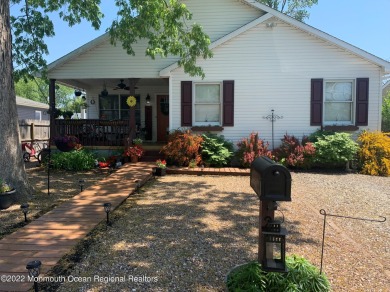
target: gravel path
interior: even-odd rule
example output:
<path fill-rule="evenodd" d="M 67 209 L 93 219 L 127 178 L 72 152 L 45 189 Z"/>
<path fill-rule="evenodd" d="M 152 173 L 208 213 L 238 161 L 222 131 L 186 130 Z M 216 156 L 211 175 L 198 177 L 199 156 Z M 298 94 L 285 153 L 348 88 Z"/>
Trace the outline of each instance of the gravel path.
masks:
<path fill-rule="evenodd" d="M 235 265 L 257 258 L 258 222 L 258 211 L 259 201 L 249 185 L 249 177 L 195 176 L 169 175 L 148 183 L 115 212 L 117 219 L 104 234 L 100 234 L 83 258 L 71 272 L 72 277 L 85 277 L 79 283 L 66 281 L 58 291 L 224 291 L 224 276 Z M 292 202 L 282 202 L 280 209 L 284 214 L 289 232 L 287 239 L 287 253 L 302 255 L 319 267 L 320 262 L 323 216 L 319 214 L 319 209 L 325 209 L 327 213 L 378 219 L 378 214 L 389 218 L 390 192 L 390 179 L 352 174 L 321 174 L 293 173 Z M 390 291 L 390 239 L 389 220 L 384 223 L 377 223 L 328 217 L 324 263 L 324 271 L 330 279 L 334 291 Z"/>

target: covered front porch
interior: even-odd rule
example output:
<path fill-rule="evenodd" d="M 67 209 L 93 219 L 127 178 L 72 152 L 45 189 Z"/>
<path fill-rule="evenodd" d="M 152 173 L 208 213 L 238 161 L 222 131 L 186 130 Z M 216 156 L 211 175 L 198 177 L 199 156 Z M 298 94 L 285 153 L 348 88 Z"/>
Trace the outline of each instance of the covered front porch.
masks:
<path fill-rule="evenodd" d="M 166 141 L 169 124 L 169 79 L 157 78 L 97 78 L 93 79 L 50 79 L 50 111 L 56 108 L 55 88 L 57 83 L 72 87 L 77 91 L 81 93 L 86 105 L 86 119 L 71 119 L 55 118 L 54 114 L 50 114 L 51 120 L 50 138 L 66 135 L 72 135 L 78 137 L 82 146 L 128 146 L 135 137 L 140 138 L 146 142 L 162 142 Z M 137 102 L 134 107 L 129 107 L 126 101 L 129 96 L 134 96 Z"/>

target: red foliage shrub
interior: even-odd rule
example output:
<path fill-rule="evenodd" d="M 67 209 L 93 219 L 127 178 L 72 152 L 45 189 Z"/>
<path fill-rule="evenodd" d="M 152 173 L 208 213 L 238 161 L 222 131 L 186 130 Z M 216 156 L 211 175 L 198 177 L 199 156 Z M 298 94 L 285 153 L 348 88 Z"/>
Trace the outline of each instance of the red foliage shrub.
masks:
<path fill-rule="evenodd" d="M 315 153 L 315 148 L 313 144 L 305 137 L 302 138 L 302 144 L 295 136 L 291 136 L 286 134 L 282 140 L 282 143 L 280 147 L 274 150 L 273 154 L 276 160 L 288 167 L 292 167 L 308 169 L 312 166 Z"/>
<path fill-rule="evenodd" d="M 250 167 L 251 163 L 258 157 L 262 156 L 266 156 L 272 158 L 271 151 L 268 150 L 269 143 L 265 142 L 261 139 L 259 139 L 258 133 L 252 132 L 248 138 L 244 138 L 239 142 L 237 144 L 238 148 L 237 155 L 241 165 L 244 167 Z"/>
<path fill-rule="evenodd" d="M 188 166 L 191 161 L 194 161 L 198 166 L 202 161 L 201 157 L 200 150 L 201 143 L 204 141 L 202 137 L 193 133 L 189 130 L 179 130 L 174 131 L 169 134 L 168 139 L 168 143 L 162 148 L 162 152 L 168 159 L 170 164 L 175 164 L 179 166 Z"/>

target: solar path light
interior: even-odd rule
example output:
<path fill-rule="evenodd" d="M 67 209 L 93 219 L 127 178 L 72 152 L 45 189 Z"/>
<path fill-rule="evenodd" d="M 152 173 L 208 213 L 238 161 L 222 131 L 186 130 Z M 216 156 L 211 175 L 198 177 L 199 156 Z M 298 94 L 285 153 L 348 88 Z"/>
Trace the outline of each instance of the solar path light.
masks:
<path fill-rule="evenodd" d="M 24 214 L 25 222 L 29 222 L 27 220 L 27 214 L 29 210 L 29 204 L 25 203 L 27 204 L 22 204 L 20 207 L 22 211 Z"/>
<path fill-rule="evenodd" d="M 109 214 L 111 210 L 112 206 L 112 204 L 110 203 L 104 203 L 104 212 L 105 210 L 107 216 L 106 218 L 106 222 L 108 226 L 109 223 Z"/>
<path fill-rule="evenodd" d="M 38 284 L 36 280 L 40 273 L 41 261 L 37 260 L 34 260 L 27 263 L 26 268 L 28 270 L 29 276 L 34 278 L 34 291 L 37 292 L 38 292 Z"/>

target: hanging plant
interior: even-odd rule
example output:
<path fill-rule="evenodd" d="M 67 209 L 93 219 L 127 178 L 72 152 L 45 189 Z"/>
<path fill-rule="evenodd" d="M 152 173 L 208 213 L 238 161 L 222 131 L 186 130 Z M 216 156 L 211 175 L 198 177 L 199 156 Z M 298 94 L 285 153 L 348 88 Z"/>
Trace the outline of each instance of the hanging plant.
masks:
<path fill-rule="evenodd" d="M 136 105 L 136 101 L 137 102 L 135 97 L 133 96 L 129 96 L 127 99 L 126 103 L 127 103 L 129 107 L 134 107 Z"/>

